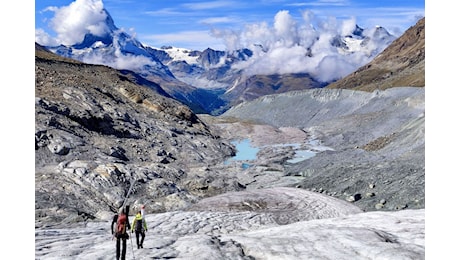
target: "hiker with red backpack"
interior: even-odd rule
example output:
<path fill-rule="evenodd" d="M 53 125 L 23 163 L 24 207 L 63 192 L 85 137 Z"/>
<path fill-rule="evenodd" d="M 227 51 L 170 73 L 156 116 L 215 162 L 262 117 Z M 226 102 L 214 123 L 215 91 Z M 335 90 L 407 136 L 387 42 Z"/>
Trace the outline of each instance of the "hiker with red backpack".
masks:
<path fill-rule="evenodd" d="M 126 240 L 129 238 L 128 231 L 131 227 L 129 221 L 127 213 L 124 207 L 123 207 L 119 209 L 119 214 L 114 215 L 113 220 L 111 225 L 112 235 L 117 239 L 116 242 L 116 260 L 120 260 L 120 256 L 121 256 L 121 260 L 125 260 L 126 255 L 127 245 Z M 114 230 L 114 224 L 116 224 L 115 228 Z M 121 254 L 120 253 L 121 250 Z"/>

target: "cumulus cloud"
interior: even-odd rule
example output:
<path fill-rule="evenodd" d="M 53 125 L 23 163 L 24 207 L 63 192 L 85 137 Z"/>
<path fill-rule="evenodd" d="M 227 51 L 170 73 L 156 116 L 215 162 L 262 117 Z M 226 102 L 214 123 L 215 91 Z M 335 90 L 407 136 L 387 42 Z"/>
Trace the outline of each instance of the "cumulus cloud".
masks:
<path fill-rule="evenodd" d="M 103 37 L 108 33 L 112 33 L 113 41 L 112 43 L 113 49 L 100 49 L 90 52 L 82 51 L 78 54 L 78 59 L 86 63 L 93 64 L 103 64 L 118 69 L 139 70 L 147 66 L 155 67 L 159 66 L 156 62 L 146 56 L 123 53 L 122 48 L 129 48 L 126 44 L 132 44 L 136 42 L 136 35 L 134 31 L 129 32 L 130 38 L 125 39 L 120 39 L 120 35 L 127 36 L 122 29 L 110 28 L 113 24 L 107 23 L 108 14 L 104 9 L 102 0 L 76 0 L 67 6 L 59 7 L 50 7 L 45 10 L 55 12 L 54 16 L 50 21 L 50 25 L 57 35 L 54 39 L 42 29 L 37 29 L 35 33 L 35 40 L 40 44 L 46 46 L 55 46 L 62 45 L 69 46 L 80 43 L 83 41 L 86 34 L 91 34 Z M 96 42 L 92 47 L 103 45 L 103 42 Z"/>
<path fill-rule="evenodd" d="M 122 70 L 123 69 L 136 71 L 140 71 L 147 66 L 157 67 L 158 65 L 156 62 L 145 56 L 128 54 L 122 52 L 119 45 L 114 45 L 115 51 L 108 55 L 102 52 L 88 52 L 82 55 L 80 58 L 81 61 L 89 64 L 101 64 L 109 66 L 113 68 Z"/>
<path fill-rule="evenodd" d="M 51 36 L 42 29 L 40 28 L 35 30 L 35 41 L 40 44 L 44 46 L 55 46 L 59 45 L 59 43 L 55 38 Z"/>
<path fill-rule="evenodd" d="M 56 42 L 66 45 L 71 45 L 79 43 L 83 41 L 85 34 L 91 33 L 98 36 L 102 36 L 109 31 L 106 21 L 107 15 L 103 10 L 103 5 L 102 0 L 76 0 L 69 5 L 58 8 L 56 7 L 52 8 L 48 8 L 48 11 L 53 11 L 55 14 L 50 23 L 51 28 L 57 33 Z"/>
<path fill-rule="evenodd" d="M 257 74 L 309 73 L 321 81 L 326 82 L 338 79 L 352 72 L 365 63 L 370 61 L 372 52 L 382 48 L 374 42 L 369 44 L 369 49 L 362 51 L 351 51 L 347 53 L 340 53 L 338 49 L 330 44 L 339 36 L 349 35 L 356 29 L 356 19 L 353 17 L 347 20 L 339 21 L 333 17 L 319 19 L 309 10 L 302 12 L 302 19 L 298 20 L 294 19 L 288 11 L 282 10 L 275 15 L 272 26 L 265 22 L 250 24 L 246 25 L 244 29 L 240 31 L 212 29 L 212 35 L 223 40 L 229 52 L 243 48 L 251 49 L 254 54 L 251 58 L 235 65 L 235 69 L 244 69 L 245 73 L 252 75 Z M 364 33 L 373 34 L 372 30 Z"/>

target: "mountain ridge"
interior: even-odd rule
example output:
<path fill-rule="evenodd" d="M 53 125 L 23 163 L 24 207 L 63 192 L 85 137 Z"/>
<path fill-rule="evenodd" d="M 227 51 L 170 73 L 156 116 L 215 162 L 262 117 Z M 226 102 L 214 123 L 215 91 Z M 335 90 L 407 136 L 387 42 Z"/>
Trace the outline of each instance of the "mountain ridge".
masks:
<path fill-rule="evenodd" d="M 411 27 L 402 35 L 392 43 L 369 63 L 359 68 L 354 72 L 342 79 L 328 85 L 327 88 L 339 88 L 361 90 L 367 91 L 382 90 L 393 87 L 406 86 L 421 87 L 425 87 L 425 16 Z"/>
<path fill-rule="evenodd" d="M 87 63 L 108 65 L 117 69 L 133 71 L 147 80 L 159 85 L 170 95 L 191 108 L 195 113 L 208 113 L 214 115 L 221 114 L 234 105 L 247 100 L 251 100 L 262 95 L 289 91 L 301 88 L 307 89 L 326 86 L 331 80 L 316 73 L 299 69 L 298 66 L 287 65 L 282 67 L 296 70 L 292 72 L 269 71 L 272 65 L 261 71 L 253 68 L 267 63 L 255 60 L 277 54 L 273 46 L 256 45 L 231 52 L 208 49 L 202 51 L 184 50 L 197 59 L 184 58 L 184 55 L 172 56 L 167 50 L 174 47 L 155 48 L 142 43 L 122 30 L 118 29 L 108 11 L 104 8 L 103 12 L 106 16 L 104 32 L 100 35 L 87 33 L 81 42 L 70 46 L 43 46 L 53 52 L 65 57 L 70 57 Z M 348 35 L 337 35 L 328 39 L 328 46 L 338 51 L 333 56 L 341 56 L 354 55 L 361 52 L 369 59 L 381 51 L 381 46 L 387 45 L 396 38 L 390 34 L 382 27 L 372 29 L 368 32 L 356 25 L 354 30 Z M 301 51 L 309 58 L 320 55 L 314 45 L 320 36 L 317 29 L 312 28 L 312 32 L 318 35 L 309 48 L 305 46 L 295 52 Z M 255 78 L 277 88 L 267 88 L 261 92 L 259 84 L 253 84 Z M 298 79 L 293 81 L 277 79 L 278 75 L 284 75 Z M 296 84 L 303 76 L 304 84 Z M 349 62 L 345 62 L 342 66 L 350 66 Z M 321 70 L 328 68 L 326 63 Z M 127 62 L 122 61 L 127 58 Z"/>

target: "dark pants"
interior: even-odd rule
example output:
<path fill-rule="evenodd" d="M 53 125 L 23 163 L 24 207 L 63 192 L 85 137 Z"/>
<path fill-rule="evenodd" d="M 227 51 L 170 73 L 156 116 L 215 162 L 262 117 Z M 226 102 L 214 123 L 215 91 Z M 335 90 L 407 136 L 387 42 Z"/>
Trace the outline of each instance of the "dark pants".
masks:
<path fill-rule="evenodd" d="M 143 231 L 135 231 L 136 236 L 136 240 L 138 248 L 143 248 L 143 243 L 145 236 L 145 232 Z M 141 240 L 139 244 L 139 236 L 141 236 Z"/>
<path fill-rule="evenodd" d="M 119 260 L 120 260 L 120 244 L 122 244 L 121 255 L 121 260 L 125 260 L 126 254 L 126 244 L 127 246 L 126 238 L 117 238 L 116 245 L 116 259 Z"/>

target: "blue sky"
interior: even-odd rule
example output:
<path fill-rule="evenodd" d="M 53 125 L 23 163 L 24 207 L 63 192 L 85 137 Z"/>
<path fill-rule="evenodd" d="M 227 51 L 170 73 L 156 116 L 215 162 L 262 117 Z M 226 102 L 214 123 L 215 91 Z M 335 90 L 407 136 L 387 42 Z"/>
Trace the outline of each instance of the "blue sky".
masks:
<path fill-rule="evenodd" d="M 314 15 L 316 20 L 322 21 L 354 19 L 360 27 L 367 28 L 379 25 L 384 27 L 394 35 L 398 36 L 425 15 L 425 2 L 420 0 L 399 1 L 391 0 L 380 1 L 348 0 L 333 0 L 295 1 L 273 0 L 239 1 L 232 0 L 204 1 L 199 0 L 191 1 L 158 1 L 108 0 L 43 0 L 35 2 L 35 18 L 36 40 L 38 33 L 43 40 L 43 34 L 47 35 L 52 38 L 57 36 L 56 30 L 63 30 L 63 28 L 58 29 L 50 27 L 50 22 L 56 15 L 58 10 L 71 5 L 74 10 L 81 10 L 82 6 L 93 8 L 103 6 L 111 15 L 117 27 L 125 30 L 145 44 L 157 47 L 165 45 L 201 50 L 210 47 L 216 49 L 226 48 L 222 39 L 212 35 L 211 30 L 225 31 L 238 31 L 248 26 L 264 22 L 271 26 L 277 13 L 283 10 L 288 11 L 290 16 L 298 23 L 304 22 L 302 15 L 308 10 Z M 79 23 L 78 19 L 88 19 L 84 15 L 71 18 L 73 23 Z"/>

